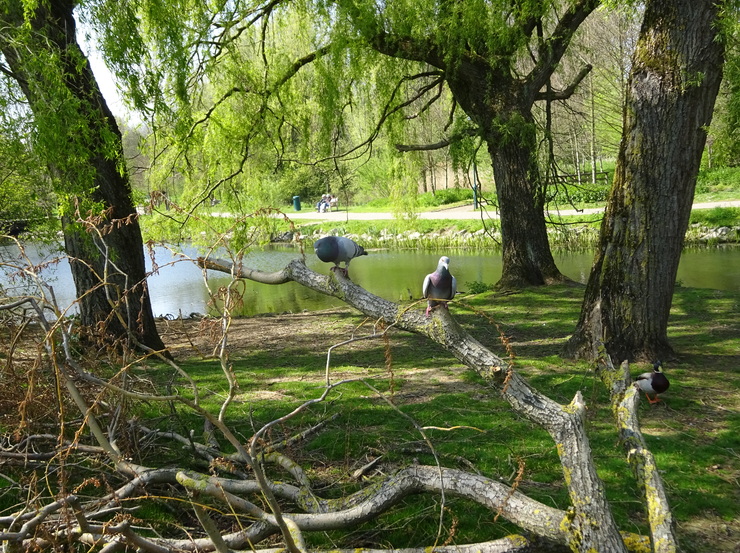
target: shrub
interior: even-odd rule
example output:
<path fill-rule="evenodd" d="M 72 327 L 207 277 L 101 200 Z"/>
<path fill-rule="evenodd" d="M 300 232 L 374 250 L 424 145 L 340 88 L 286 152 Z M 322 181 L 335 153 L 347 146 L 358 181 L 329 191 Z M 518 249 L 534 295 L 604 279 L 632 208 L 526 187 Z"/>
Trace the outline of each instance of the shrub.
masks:
<path fill-rule="evenodd" d="M 602 179 L 595 183 L 586 182 L 579 184 L 561 184 L 557 186 L 552 185 L 548 188 L 551 195 L 551 200 L 561 204 L 573 203 L 574 204 L 588 204 L 601 203 L 606 202 L 611 185 L 609 179 Z"/>
<path fill-rule="evenodd" d="M 723 167 L 722 168 L 700 171 L 697 178 L 696 193 L 704 194 L 734 191 L 740 191 L 740 168 Z"/>
<path fill-rule="evenodd" d="M 474 294 L 480 294 L 494 289 L 494 285 L 478 281 L 470 281 L 466 283 L 469 293 Z"/>
<path fill-rule="evenodd" d="M 740 225 L 740 208 L 730 207 L 715 207 L 715 208 L 704 210 L 693 210 L 691 216 L 690 222 L 693 224 L 700 224 L 705 226 L 714 228 L 721 227 L 730 227 Z"/>
<path fill-rule="evenodd" d="M 420 194 L 418 198 L 419 206 L 424 207 L 434 207 L 451 204 L 468 200 L 472 201 L 473 197 L 473 191 L 469 188 L 453 188 L 438 190 L 434 193 L 430 192 Z"/>

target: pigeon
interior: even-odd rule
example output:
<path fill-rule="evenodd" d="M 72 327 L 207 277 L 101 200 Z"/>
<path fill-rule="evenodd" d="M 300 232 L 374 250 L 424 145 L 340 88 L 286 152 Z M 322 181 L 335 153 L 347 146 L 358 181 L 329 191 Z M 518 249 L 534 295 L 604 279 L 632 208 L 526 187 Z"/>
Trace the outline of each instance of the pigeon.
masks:
<path fill-rule="evenodd" d="M 440 258 L 436 271 L 426 276 L 423 283 L 423 297 L 428 299 L 428 306 L 425 313 L 428 318 L 432 309 L 441 304 L 446 310 L 448 301 L 434 301 L 437 300 L 449 300 L 454 299 L 456 292 L 456 279 L 449 271 L 450 258 L 446 256 Z"/>
<path fill-rule="evenodd" d="M 661 369 L 662 365 L 660 361 L 656 361 L 653 365 L 653 371 L 644 373 L 638 376 L 635 380 L 635 385 L 644 392 L 648 400 L 652 404 L 660 401 L 657 395 L 666 391 L 669 387 L 669 381 Z M 654 399 L 651 399 L 650 394 L 655 395 Z"/>
<path fill-rule="evenodd" d="M 368 255 L 366 251 L 352 240 L 344 237 L 328 236 L 317 240 L 314 244 L 314 249 L 319 259 L 324 262 L 333 262 L 335 266 L 331 270 L 341 270 L 348 278 L 348 268 L 351 260 L 358 256 Z M 346 263 L 344 268 L 339 267 L 340 262 Z"/>

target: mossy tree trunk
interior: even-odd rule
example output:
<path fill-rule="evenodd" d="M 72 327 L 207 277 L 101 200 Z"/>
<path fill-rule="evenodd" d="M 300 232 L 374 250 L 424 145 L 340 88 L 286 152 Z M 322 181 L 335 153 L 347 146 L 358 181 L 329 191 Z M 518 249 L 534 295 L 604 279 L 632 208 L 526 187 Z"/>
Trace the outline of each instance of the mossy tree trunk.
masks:
<path fill-rule="evenodd" d="M 531 111 L 535 101 L 535 91 L 529 89 L 506 72 L 471 59 L 461 63 L 458 69 L 448 74 L 447 81 L 453 95 L 467 115 L 479 128 L 491 158 L 500 212 L 502 249 L 502 276 L 497 286 L 511 288 L 523 286 L 549 284 L 565 280 L 556 265 L 548 241 L 544 211 L 544 193 L 537 162 L 537 139 L 535 122 Z"/>
<path fill-rule="evenodd" d="M 487 141 L 494 171 L 497 196 L 499 202 L 502 242 L 502 275 L 497 286 L 503 288 L 514 288 L 524 285 L 536 285 L 551 284 L 566 280 L 557 267 L 552 255 L 546 230 L 544 188 L 541 182 L 536 156 L 536 133 L 533 119 L 529 110 L 525 108 L 518 111 L 516 118 L 526 120 L 516 125 L 519 127 L 516 141 L 502 136 L 495 136 Z"/>
<path fill-rule="evenodd" d="M 487 146 L 492 163 L 501 224 L 502 256 L 502 275 L 497 286 L 505 288 L 550 284 L 566 280 L 557 267 L 552 255 L 546 230 L 544 190 L 537 162 L 537 133 L 532 108 L 539 97 L 538 90 L 525 81 L 519 81 L 507 72 L 485 65 L 472 59 L 460 64 L 460 68 L 447 76 L 447 81 L 454 96 L 468 116 L 476 123 Z"/>
<path fill-rule="evenodd" d="M 72 258 L 70 265 L 78 299 L 82 324 L 118 340 L 132 336 L 148 347 L 163 351 L 164 346 L 155 326 L 146 280 L 143 244 L 129 180 L 123 161 L 122 136 L 100 90 L 84 54 L 77 43 L 74 10 L 77 2 L 60 0 L 39 4 L 29 12 L 20 0 L 14 0 L 0 7 L 0 19 L 5 29 L 0 36 L 0 48 L 35 117 L 37 147 L 46 157 L 59 199 L 66 253 Z M 101 217 L 87 217 L 90 210 L 106 213 Z"/>
<path fill-rule="evenodd" d="M 622 141 L 613 183 L 600 236 L 600 242 L 588 283 L 579 323 L 567 347 L 574 356 L 593 357 L 602 343 L 614 359 L 656 359 L 673 354 L 667 335 L 667 326 L 681 250 L 690 215 L 699 165 L 722 73 L 723 49 L 717 30 L 718 6 L 713 0 L 684 0 L 666 2 L 648 1 L 629 79 Z"/>

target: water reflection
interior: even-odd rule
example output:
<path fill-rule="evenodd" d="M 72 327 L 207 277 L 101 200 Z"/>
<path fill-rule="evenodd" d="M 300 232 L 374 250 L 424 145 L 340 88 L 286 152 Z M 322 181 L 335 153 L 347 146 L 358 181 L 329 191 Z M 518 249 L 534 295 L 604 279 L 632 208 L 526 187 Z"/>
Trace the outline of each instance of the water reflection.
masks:
<path fill-rule="evenodd" d="M 451 270 L 458 280 L 458 289 L 463 292 L 468 291 L 468 283 L 475 281 L 490 283 L 496 282 L 501 276 L 501 258 L 498 252 L 445 251 L 441 252 L 391 251 L 370 251 L 370 256 L 355 259 L 351 265 L 351 276 L 354 282 L 380 297 L 394 301 L 420 298 L 422 278 L 435 268 L 440 255 L 450 255 Z M 158 247 L 153 250 L 157 268 L 148 280 L 154 313 L 158 316 L 214 312 L 210 293 L 229 284 L 229 275 L 208 272 L 208 288 L 202 272 L 191 259 L 199 255 L 195 248 L 183 248 L 184 257 L 173 255 L 168 248 Z M 683 254 L 677 279 L 684 286 L 740 291 L 740 247 L 720 247 L 688 251 Z M 342 305 L 339 300 L 327 297 L 293 283 L 275 286 L 246 282 L 237 288 L 243 295 L 243 306 L 236 314 L 241 315 L 322 309 Z M 74 303 L 75 292 L 67 260 L 62 258 L 60 262 L 44 269 L 41 275 L 52 285 L 60 306 L 65 307 Z M 294 248 L 276 247 L 263 251 L 251 252 L 245 259 L 245 265 L 267 271 L 278 270 L 301 254 Z M 563 274 L 585 284 L 593 258 L 591 253 L 556 253 L 556 261 Z M 27 244 L 26 253 L 35 265 L 56 258 L 60 255 L 47 247 Z M 23 293 L 24 283 L 11 277 L 6 269 L 0 276 L 0 285 L 11 294 Z M 332 264 L 321 263 L 312 253 L 305 258 L 309 268 L 327 274 Z M 15 245 L 0 246 L 0 259 L 17 261 L 20 256 Z M 147 270 L 152 272 L 152 262 L 147 255 Z"/>

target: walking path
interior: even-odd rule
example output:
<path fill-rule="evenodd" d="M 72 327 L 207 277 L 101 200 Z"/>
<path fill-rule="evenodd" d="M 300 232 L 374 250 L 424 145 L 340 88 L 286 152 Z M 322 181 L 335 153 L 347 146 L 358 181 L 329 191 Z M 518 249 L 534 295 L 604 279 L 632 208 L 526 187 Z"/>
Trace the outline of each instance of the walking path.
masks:
<path fill-rule="evenodd" d="M 319 213 L 312 209 L 287 213 L 291 219 L 304 219 L 343 222 L 350 220 L 385 220 L 394 218 L 394 213 L 358 212 L 336 211 Z M 481 217 L 481 210 L 473 210 L 473 204 L 464 206 L 418 213 L 419 219 L 477 219 Z M 693 209 L 708 209 L 716 207 L 740 207 L 740 200 L 734 201 L 724 201 L 693 204 Z M 569 215 L 583 215 L 602 213 L 604 208 L 590 208 L 582 210 L 569 209 L 560 211 L 552 214 Z M 485 208 L 484 216 L 488 218 L 498 218 L 498 212 L 492 208 Z"/>

